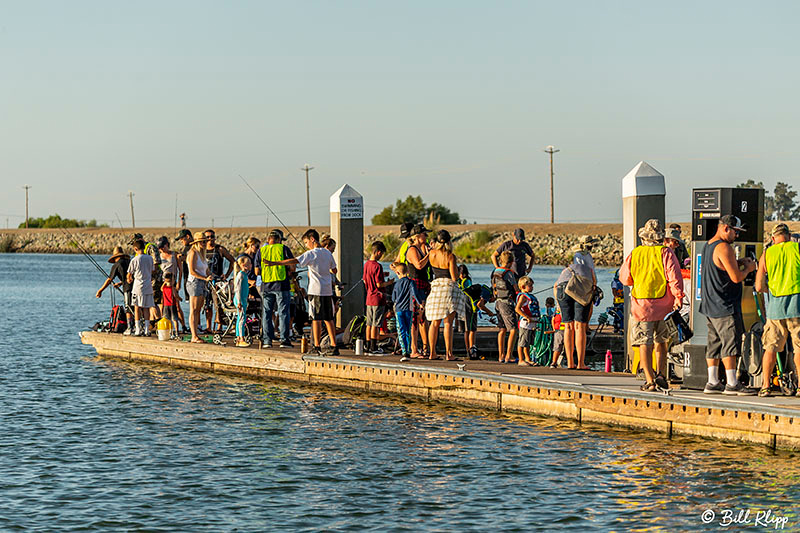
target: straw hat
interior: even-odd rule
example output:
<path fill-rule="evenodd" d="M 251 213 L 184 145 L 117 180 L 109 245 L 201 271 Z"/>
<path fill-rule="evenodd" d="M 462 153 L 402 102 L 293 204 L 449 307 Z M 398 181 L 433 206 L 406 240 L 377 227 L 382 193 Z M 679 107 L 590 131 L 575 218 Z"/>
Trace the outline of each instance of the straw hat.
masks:
<path fill-rule="evenodd" d="M 204 235 L 204 232 L 198 231 L 193 234 L 193 239 L 190 243 L 190 245 L 193 245 L 197 243 L 204 242 L 205 242 L 211 239 L 210 238 Z"/>
<path fill-rule="evenodd" d="M 109 263 L 115 263 L 118 258 L 122 257 L 129 258 L 130 256 L 129 255 L 124 253 L 122 247 L 118 246 L 116 246 L 113 250 L 111 257 L 108 260 Z"/>
<path fill-rule="evenodd" d="M 658 219 L 651 219 L 646 222 L 644 226 L 638 230 L 638 235 L 643 244 L 659 244 L 663 242 L 665 236 L 665 232 L 661 223 Z"/>
<path fill-rule="evenodd" d="M 578 244 L 574 245 L 571 250 L 574 253 L 591 250 L 594 243 L 600 242 L 600 240 L 588 235 L 584 235 L 579 238 Z"/>

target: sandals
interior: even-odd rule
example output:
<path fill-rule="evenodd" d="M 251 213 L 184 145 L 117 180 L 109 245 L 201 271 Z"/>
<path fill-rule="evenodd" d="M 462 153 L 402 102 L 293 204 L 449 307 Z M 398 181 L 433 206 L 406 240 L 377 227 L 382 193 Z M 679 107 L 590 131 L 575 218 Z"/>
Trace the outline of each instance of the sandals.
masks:
<path fill-rule="evenodd" d="M 759 398 L 760 397 L 770 397 L 771 395 L 771 391 L 770 387 L 764 387 L 766 388 L 761 388 L 758 393 Z"/>
<path fill-rule="evenodd" d="M 655 382 L 653 382 L 655 381 L 643 384 L 640 388 L 641 391 L 648 392 L 657 392 L 658 388 Z"/>

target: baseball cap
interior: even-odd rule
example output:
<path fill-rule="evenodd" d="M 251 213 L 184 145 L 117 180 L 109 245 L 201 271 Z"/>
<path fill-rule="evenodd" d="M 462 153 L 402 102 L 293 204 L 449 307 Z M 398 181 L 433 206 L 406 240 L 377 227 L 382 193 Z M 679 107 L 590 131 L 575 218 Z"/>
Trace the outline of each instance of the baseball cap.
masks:
<path fill-rule="evenodd" d="M 772 229 L 771 234 L 773 236 L 781 234 L 785 234 L 789 235 L 790 231 L 788 227 L 785 223 L 781 223 L 779 224 L 778 224 Z"/>
<path fill-rule="evenodd" d="M 719 220 L 719 224 L 723 224 L 728 226 L 738 231 L 746 231 L 744 225 L 741 220 L 737 216 L 733 215 L 723 215 Z"/>
<path fill-rule="evenodd" d="M 187 236 L 191 237 L 192 233 L 187 229 L 182 229 L 179 233 L 175 240 L 176 241 L 180 240 Z"/>
<path fill-rule="evenodd" d="M 283 234 L 281 230 L 277 229 L 272 229 L 268 235 L 268 238 L 276 238 L 280 240 L 281 241 L 286 241 L 286 239 Z"/>
<path fill-rule="evenodd" d="M 405 238 L 409 236 L 412 229 L 414 225 L 415 224 L 407 222 L 400 225 L 400 237 Z"/>
<path fill-rule="evenodd" d="M 141 233 L 134 233 L 130 238 L 128 244 L 132 244 L 138 239 L 143 239 L 143 237 Z"/>
<path fill-rule="evenodd" d="M 523 229 L 521 228 L 516 228 L 514 231 L 514 238 L 520 241 L 524 241 L 525 239 L 525 233 Z"/>
<path fill-rule="evenodd" d="M 423 226 L 425 225 L 419 224 L 415 224 L 417 225 L 414 225 L 409 234 L 409 236 L 413 236 L 418 235 L 424 233 L 428 234 L 431 231 Z"/>

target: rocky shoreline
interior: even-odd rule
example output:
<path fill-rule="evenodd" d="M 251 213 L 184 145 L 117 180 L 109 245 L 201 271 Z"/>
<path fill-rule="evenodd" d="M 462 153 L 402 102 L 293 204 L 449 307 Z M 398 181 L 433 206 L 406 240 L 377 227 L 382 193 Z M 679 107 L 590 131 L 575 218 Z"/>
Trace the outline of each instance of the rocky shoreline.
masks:
<path fill-rule="evenodd" d="M 576 225 L 571 229 L 566 223 L 552 227 L 541 225 L 523 225 L 527 234 L 527 240 L 536 254 L 536 264 L 559 265 L 568 263 L 572 257 L 571 249 L 582 235 L 592 235 L 600 240 L 592 252 L 597 264 L 605 266 L 619 266 L 623 260 L 621 225 Z M 110 254 L 114 246 L 126 244 L 131 232 L 109 228 L 73 229 L 67 233 L 57 229 L 15 230 L 0 231 L 0 252 L 31 253 L 81 253 L 75 241 L 91 253 L 101 255 Z M 452 234 L 456 254 L 460 260 L 471 263 L 488 263 L 491 254 L 499 244 L 512 237 L 513 225 L 466 225 L 462 226 L 445 226 Z M 226 246 L 234 253 L 241 250 L 243 242 L 251 235 L 263 237 L 266 232 L 265 228 L 216 228 L 218 242 Z M 393 251 L 400 243 L 396 228 L 384 226 L 365 226 L 365 250 L 374 240 L 383 240 L 390 252 L 389 257 L 394 255 Z M 155 242 L 162 234 L 174 239 L 176 232 L 174 228 L 143 228 L 139 230 L 148 241 Z M 287 243 L 297 252 L 301 251 L 298 244 L 290 239 Z M 298 236 L 305 228 L 290 228 Z M 321 233 L 327 231 L 327 227 L 317 227 Z"/>

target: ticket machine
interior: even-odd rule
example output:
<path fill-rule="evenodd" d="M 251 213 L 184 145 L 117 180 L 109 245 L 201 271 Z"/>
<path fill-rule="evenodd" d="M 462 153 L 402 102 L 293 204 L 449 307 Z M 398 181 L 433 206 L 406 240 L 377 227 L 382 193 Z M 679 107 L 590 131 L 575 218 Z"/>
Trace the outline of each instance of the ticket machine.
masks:
<path fill-rule="evenodd" d="M 698 312 L 701 299 L 702 261 L 705 244 L 715 235 L 721 215 L 733 214 L 741 219 L 746 229 L 732 245 L 737 258 L 751 257 L 757 260 L 763 252 L 764 210 L 764 190 L 759 188 L 701 188 L 692 190 L 691 292 L 689 296 L 691 310 L 690 321 L 694 336 L 684 351 L 684 387 L 702 389 L 708 379 L 705 352 L 708 332 L 706 317 Z M 754 294 L 755 271 L 744 280 L 742 299 L 742 309 L 745 331 L 749 330 L 759 319 Z"/>

